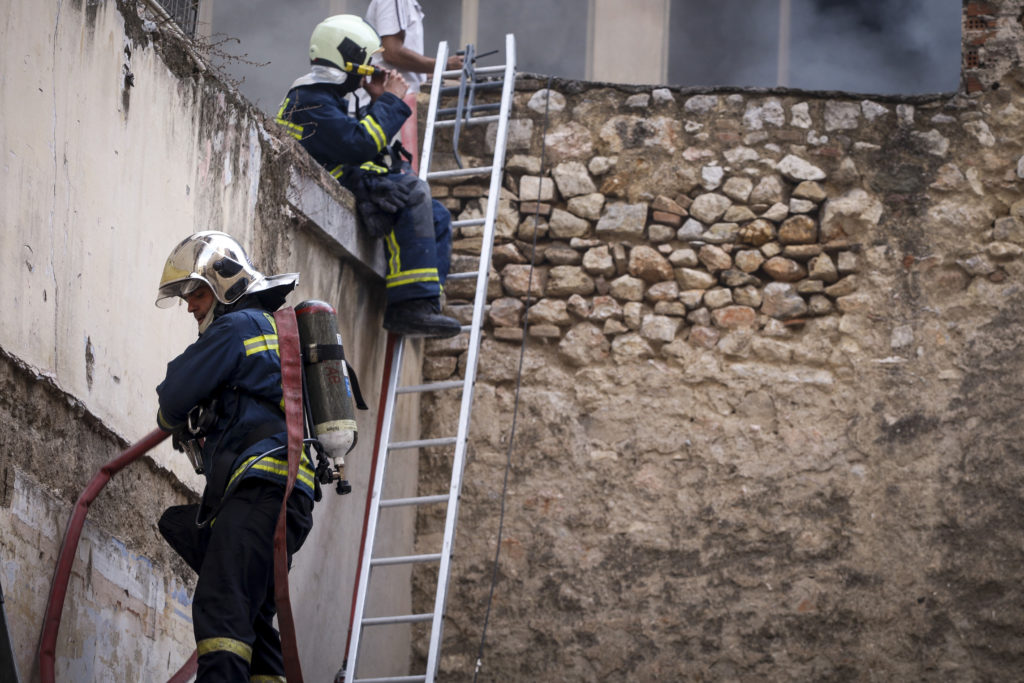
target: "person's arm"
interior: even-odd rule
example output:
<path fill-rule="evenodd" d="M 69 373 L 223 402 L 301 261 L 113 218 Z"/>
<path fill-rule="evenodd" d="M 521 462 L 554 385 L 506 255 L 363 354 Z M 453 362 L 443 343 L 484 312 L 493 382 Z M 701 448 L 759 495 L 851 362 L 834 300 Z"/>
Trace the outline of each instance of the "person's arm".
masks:
<path fill-rule="evenodd" d="M 201 338 L 191 345 L 180 355 L 169 363 L 165 379 L 156 389 L 159 399 L 158 426 L 167 431 L 173 431 L 183 425 L 191 408 L 201 401 L 213 395 L 230 377 L 244 352 L 240 340 L 229 320 L 222 319 L 214 322 Z"/>
<path fill-rule="evenodd" d="M 302 128 L 301 143 L 314 158 L 324 165 L 358 165 L 373 159 L 386 148 L 388 142 L 398 131 L 411 112 L 408 106 L 394 93 L 382 91 L 361 119 L 350 116 L 336 97 L 326 93 L 318 86 L 297 88 L 292 91 L 294 100 L 289 120 Z"/>
<path fill-rule="evenodd" d="M 397 34 L 382 36 L 381 39 L 384 50 L 382 56 L 385 62 L 403 71 L 423 73 L 432 73 L 435 67 L 436 59 L 431 57 L 426 57 L 404 46 L 404 30 Z M 447 59 L 446 70 L 458 69 L 462 67 L 464 58 L 460 55 L 452 55 Z"/>

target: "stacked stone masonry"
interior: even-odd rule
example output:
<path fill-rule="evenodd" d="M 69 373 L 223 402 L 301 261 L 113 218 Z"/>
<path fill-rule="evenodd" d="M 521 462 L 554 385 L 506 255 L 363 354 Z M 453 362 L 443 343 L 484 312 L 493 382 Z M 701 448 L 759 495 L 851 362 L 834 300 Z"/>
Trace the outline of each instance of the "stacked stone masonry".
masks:
<path fill-rule="evenodd" d="M 744 93 L 677 96 L 669 88 L 625 96 L 616 104 L 614 91 L 591 93 L 580 109 L 606 105 L 617 111 L 592 132 L 574 120 L 554 125 L 545 139 L 550 158 L 542 176 L 539 158 L 519 153 L 537 147 L 543 121 L 520 117 L 513 121 L 508 172 L 500 203 L 488 293 L 487 335 L 499 341 L 518 342 L 524 333 L 557 345 L 563 360 L 579 367 L 611 356 L 617 359 L 673 356 L 681 342 L 731 355 L 786 356 L 785 341 L 799 339 L 807 321 L 819 317 L 840 321 L 846 312 L 863 313 L 868 303 L 858 290 L 866 255 L 864 238 L 884 223 L 884 188 L 864 187 L 859 167 L 869 167 L 890 156 L 893 131 L 938 174 L 929 188 L 939 193 L 960 191 L 977 183 L 975 168 L 965 171 L 949 157 L 951 138 L 968 140 L 986 150 L 997 143 L 979 113 L 960 99 L 918 103 L 769 96 Z M 1009 239 L 1024 205 L 1018 202 L 994 225 L 982 249 L 956 260 L 965 277 L 1006 278 L 1004 264 L 1019 259 L 1023 248 Z M 435 185 L 433 191 L 458 220 L 481 217 L 486 207 L 486 187 L 469 182 Z M 431 342 L 425 375 L 440 380 L 457 373 L 463 342 Z M 481 227 L 456 229 L 453 272 L 476 270 Z M 463 279 L 447 285 L 447 298 L 452 312 L 467 323 L 476 283 Z M 532 92 L 523 110 L 565 112 L 566 98 L 556 90 Z M 896 172 L 909 176 L 926 170 L 902 167 Z"/>

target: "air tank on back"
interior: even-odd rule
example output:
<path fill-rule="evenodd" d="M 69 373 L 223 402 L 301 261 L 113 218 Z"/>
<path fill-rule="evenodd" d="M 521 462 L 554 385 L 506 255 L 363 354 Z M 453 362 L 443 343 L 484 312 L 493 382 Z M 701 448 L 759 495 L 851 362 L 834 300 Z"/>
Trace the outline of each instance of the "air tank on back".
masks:
<path fill-rule="evenodd" d="M 344 473 L 344 457 L 354 446 L 358 437 L 352 386 L 334 309 L 326 301 L 308 300 L 296 305 L 295 310 L 302 354 L 308 401 L 315 435 L 327 450 L 338 473 L 340 493 L 343 486 L 349 488 Z"/>

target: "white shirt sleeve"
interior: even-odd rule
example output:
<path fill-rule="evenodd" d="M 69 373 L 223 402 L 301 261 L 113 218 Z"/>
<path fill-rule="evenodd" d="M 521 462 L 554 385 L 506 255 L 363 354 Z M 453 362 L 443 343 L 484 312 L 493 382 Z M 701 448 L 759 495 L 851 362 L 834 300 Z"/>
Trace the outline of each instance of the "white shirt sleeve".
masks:
<path fill-rule="evenodd" d="M 375 29 L 380 36 L 394 35 L 407 29 L 412 19 L 408 4 L 403 0 L 372 0 L 366 15 L 366 19 Z"/>

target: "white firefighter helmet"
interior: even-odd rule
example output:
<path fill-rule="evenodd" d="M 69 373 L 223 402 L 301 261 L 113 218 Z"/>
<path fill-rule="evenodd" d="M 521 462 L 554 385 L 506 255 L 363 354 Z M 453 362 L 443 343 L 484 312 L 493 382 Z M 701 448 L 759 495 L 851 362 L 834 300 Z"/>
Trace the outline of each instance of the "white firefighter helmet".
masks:
<path fill-rule="evenodd" d="M 163 308 L 173 305 L 178 297 L 185 297 L 201 284 L 209 286 L 218 302 L 227 305 L 233 304 L 246 294 L 256 294 L 283 287 L 280 299 L 298 283 L 298 273 L 292 273 L 266 277 L 253 267 L 244 250 L 235 239 L 225 233 L 217 231 L 202 231 L 191 235 L 179 243 L 167 258 L 159 284 L 156 305 Z"/>
<path fill-rule="evenodd" d="M 374 28 L 360 16 L 348 14 L 342 14 L 329 17 L 316 26 L 311 36 L 309 52 L 311 63 L 332 66 L 345 70 L 345 63 L 350 62 L 356 66 L 369 64 L 371 56 L 383 50 L 380 38 Z"/>

